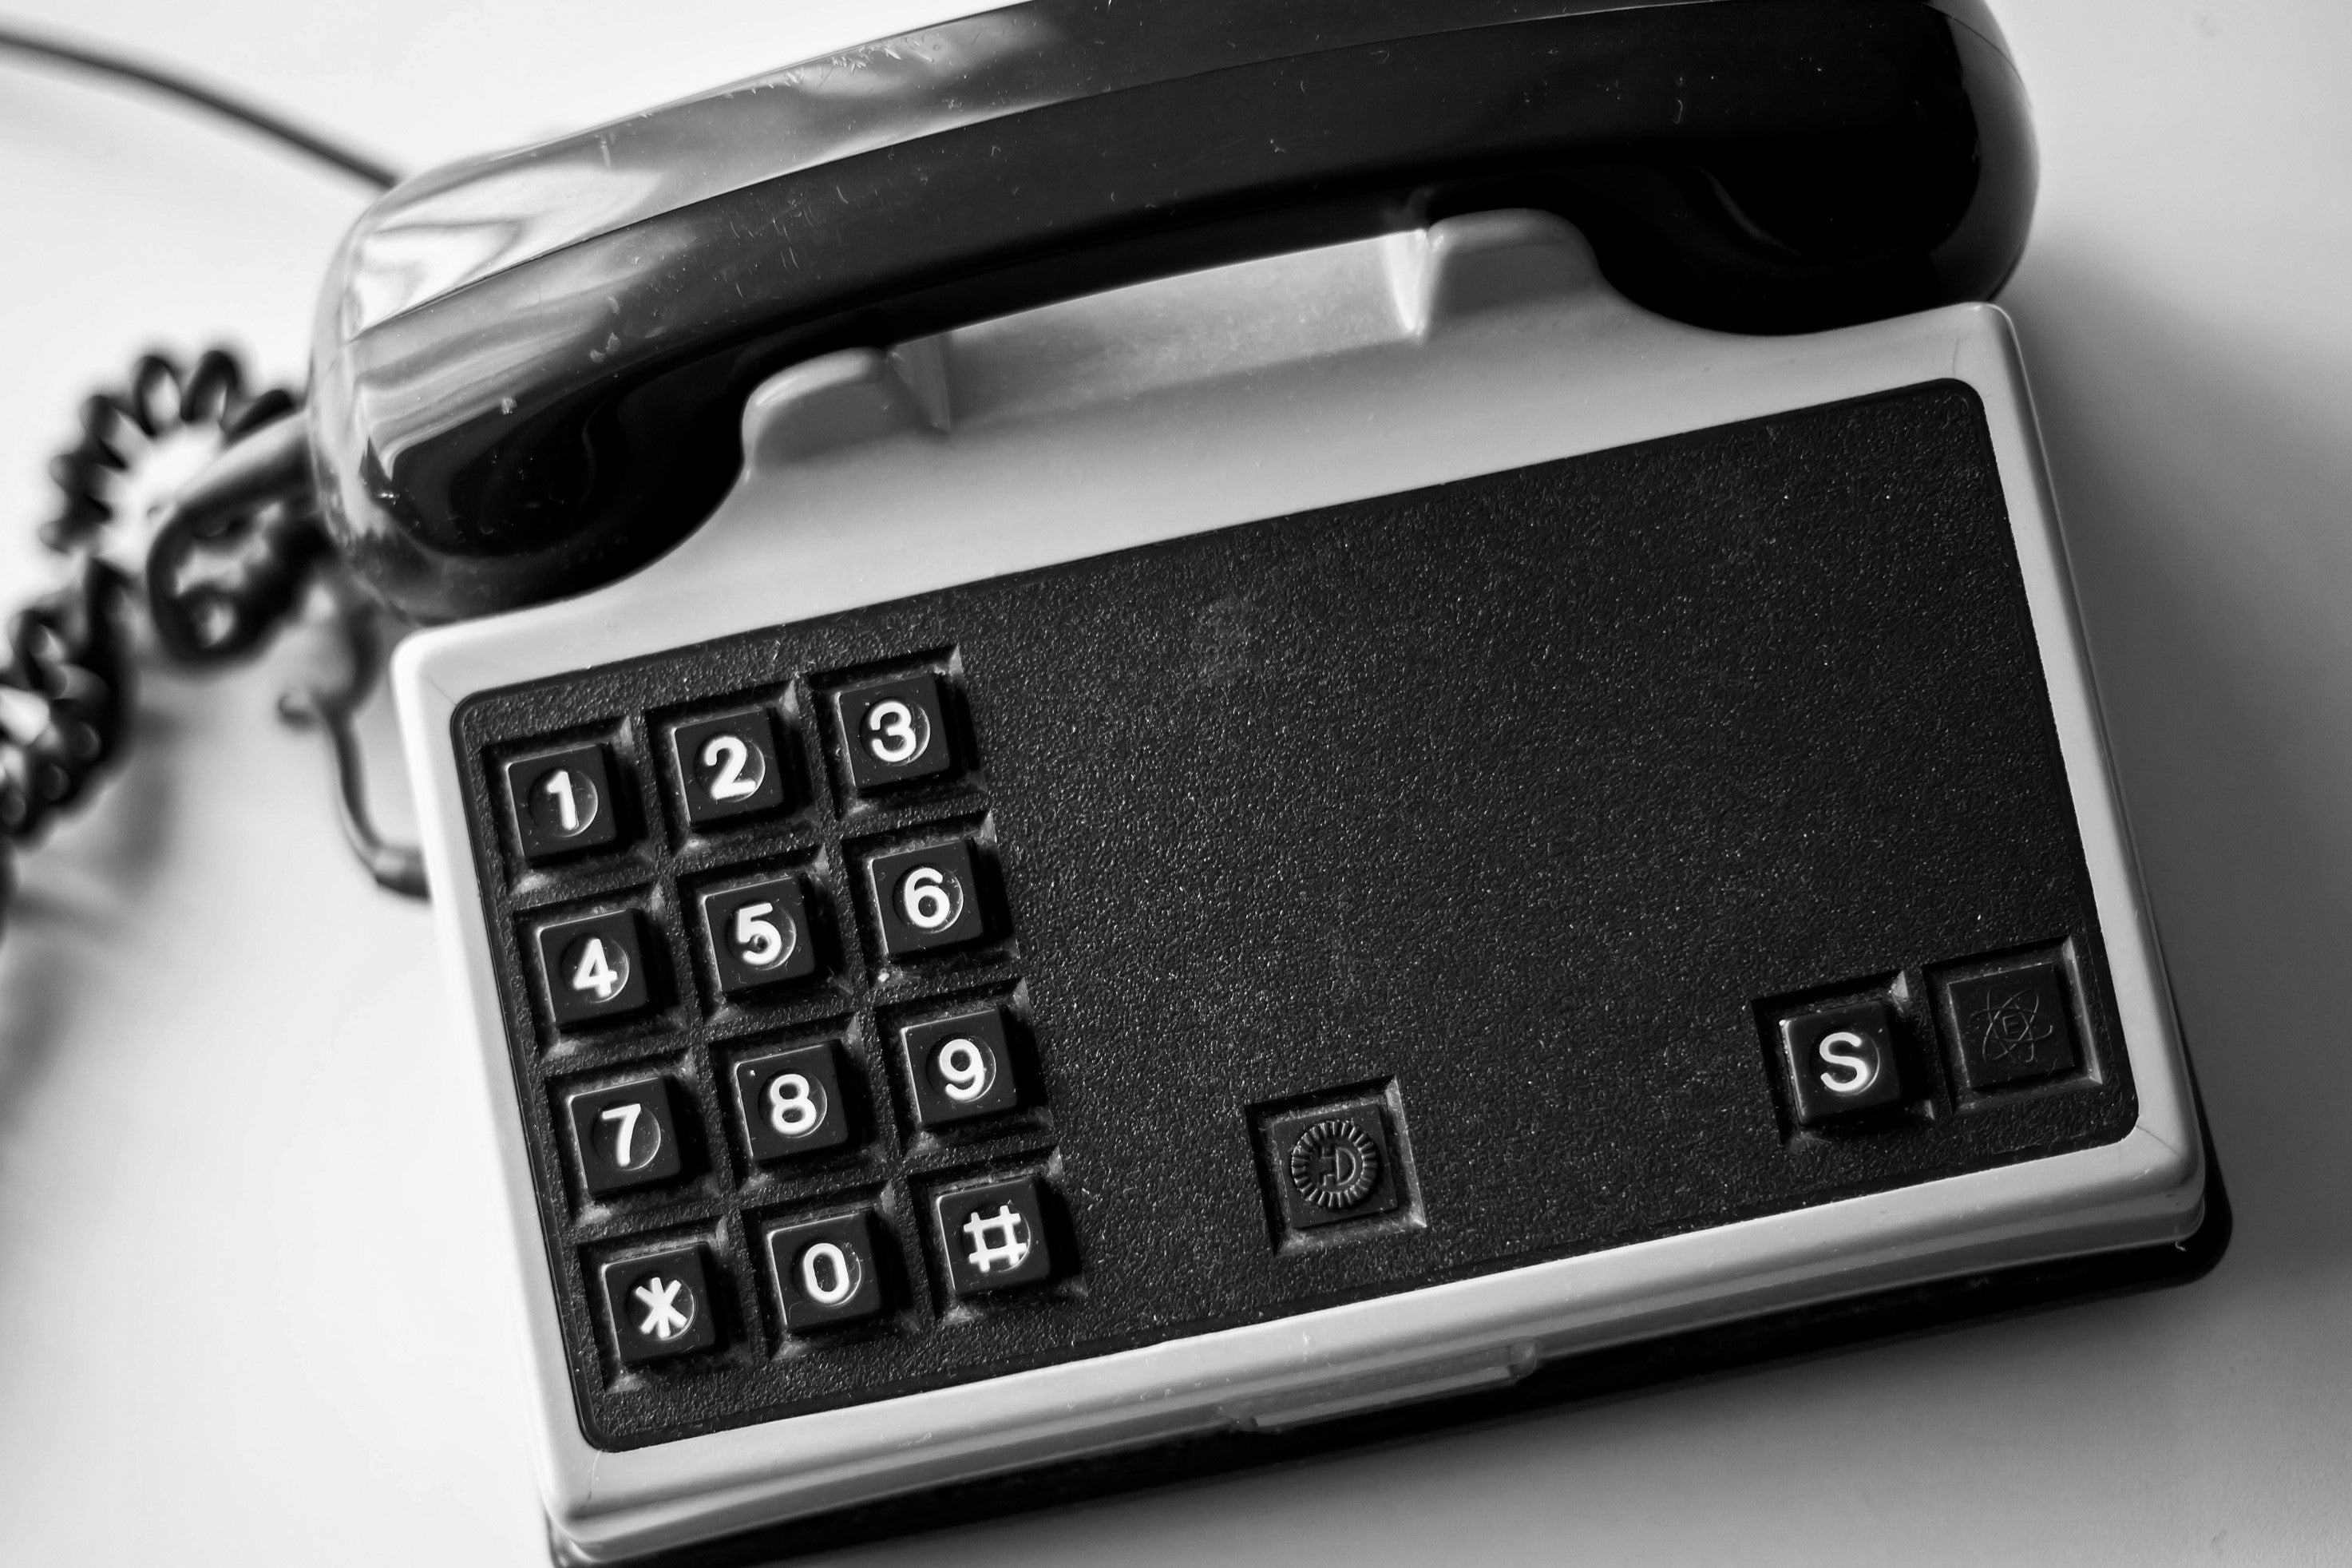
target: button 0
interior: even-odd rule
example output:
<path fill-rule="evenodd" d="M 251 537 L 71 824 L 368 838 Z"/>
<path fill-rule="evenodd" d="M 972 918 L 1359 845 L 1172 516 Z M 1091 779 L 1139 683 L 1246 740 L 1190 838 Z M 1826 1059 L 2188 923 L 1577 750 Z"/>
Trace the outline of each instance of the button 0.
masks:
<path fill-rule="evenodd" d="M 775 726 L 767 710 L 754 707 L 677 724 L 671 731 L 672 750 L 687 820 L 690 826 L 701 828 L 775 812 L 786 804 L 785 774 Z"/>
<path fill-rule="evenodd" d="M 686 1247 L 643 1258 L 609 1263 L 602 1268 L 602 1282 L 622 1364 L 636 1366 L 710 1348 L 719 1340 L 700 1247 Z"/>
<path fill-rule="evenodd" d="M 513 760 L 504 766 L 511 817 L 524 859 L 535 863 L 611 846 L 619 839 L 618 813 L 607 749 L 600 744 L 587 744 Z"/>
<path fill-rule="evenodd" d="M 635 910 L 625 910 L 551 922 L 538 929 L 536 939 L 541 973 L 551 1013 L 560 1026 L 578 1026 L 632 1016 L 646 1009 L 653 1000 L 639 922 Z"/>
<path fill-rule="evenodd" d="M 1790 1088 L 1794 1118 L 1800 1126 L 1816 1126 L 1896 1104 L 1904 1099 L 1904 1083 L 1895 1048 L 1896 1025 L 1891 1007 L 1874 1002 L 1802 1010 L 1784 1015 L 1777 1023 L 1781 1052 Z"/>
<path fill-rule="evenodd" d="M 870 1319 L 881 1313 L 888 1304 L 873 1210 L 862 1207 L 844 1215 L 779 1224 L 765 1233 L 765 1247 L 786 1330 L 796 1334 Z"/>
<path fill-rule="evenodd" d="M 927 1130 L 1019 1108 L 1022 1099 L 1003 1008 L 992 1006 L 908 1026 L 899 1030 L 900 1047 L 909 1081 L 916 1121 Z"/>
<path fill-rule="evenodd" d="M 936 1195 L 931 1204 L 939 1241 L 949 1264 L 950 1288 L 956 1296 L 968 1297 L 1026 1285 L 1050 1277 L 1054 1268 L 1046 1230 L 1044 1194 L 1036 1177 L 1026 1176 L 950 1190 Z"/>
<path fill-rule="evenodd" d="M 584 1188 L 598 1197 L 676 1179 L 683 1171 L 683 1163 L 668 1080 L 661 1075 L 651 1075 L 627 1082 L 573 1093 L 565 1100 Z"/>
<path fill-rule="evenodd" d="M 938 678 L 927 673 L 851 687 L 835 693 L 833 705 L 853 785 L 861 794 L 943 774 L 957 765 Z"/>
<path fill-rule="evenodd" d="M 1981 1092 L 2077 1071 L 2082 1062 L 2060 966 L 2054 960 L 2041 960 L 1945 983 L 1948 1014 L 1957 1032 L 1960 1079 L 1969 1089 Z"/>
<path fill-rule="evenodd" d="M 959 838 L 877 856 L 868 864 L 868 883 L 877 911 L 885 957 L 897 958 L 949 949 L 972 942 L 986 934 L 975 873 L 976 857 L 970 840 Z"/>
<path fill-rule="evenodd" d="M 801 881 L 797 876 L 787 874 L 752 883 L 705 892 L 698 899 L 705 948 L 723 994 L 732 995 L 814 976 L 818 966 Z"/>

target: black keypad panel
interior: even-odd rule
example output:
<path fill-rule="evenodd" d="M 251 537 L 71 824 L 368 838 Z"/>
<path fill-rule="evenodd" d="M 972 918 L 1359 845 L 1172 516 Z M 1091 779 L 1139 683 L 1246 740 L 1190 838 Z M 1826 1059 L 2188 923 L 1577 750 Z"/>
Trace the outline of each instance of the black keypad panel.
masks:
<path fill-rule="evenodd" d="M 1183 538 L 562 674 L 466 700 L 453 730 L 554 1303 L 586 1440 L 619 1450 L 1012 1373 L 2095 1146 L 2126 1135 L 2137 1110 L 2091 885 L 1998 472 L 1970 395 L 1942 385 Z M 663 1131 L 668 1173 L 620 1171 L 618 1091 Z M 590 827 L 551 840 L 563 821 L 560 766 Z"/>

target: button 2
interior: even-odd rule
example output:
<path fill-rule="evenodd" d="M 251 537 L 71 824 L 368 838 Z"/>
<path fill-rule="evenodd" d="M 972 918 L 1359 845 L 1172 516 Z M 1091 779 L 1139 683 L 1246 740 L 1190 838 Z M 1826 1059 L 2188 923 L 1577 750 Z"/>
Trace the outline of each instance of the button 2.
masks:
<path fill-rule="evenodd" d="M 969 839 L 956 839 L 877 856 L 868 863 L 868 883 L 877 914 L 885 957 L 894 958 L 935 952 L 970 943 L 986 934 L 975 875 L 975 857 Z"/>
<path fill-rule="evenodd" d="M 849 1110 L 842 1092 L 834 1047 L 825 1044 L 759 1056 L 738 1062 L 732 1071 L 739 1114 L 751 1156 L 758 1162 L 788 1158 L 837 1148 L 851 1136 Z"/>
<path fill-rule="evenodd" d="M 854 786 L 861 795 L 945 773 L 956 765 L 938 677 L 927 672 L 908 677 L 872 682 L 845 689 L 834 696 L 835 713 Z"/>
<path fill-rule="evenodd" d="M 504 768 L 511 816 L 524 860 L 535 863 L 609 846 L 618 840 L 617 814 L 606 747 L 589 744 L 509 761 Z"/>
<path fill-rule="evenodd" d="M 960 1298 L 1014 1288 L 1049 1278 L 1054 1268 L 1046 1234 L 1043 1197 L 1037 1178 L 1025 1176 L 951 1190 L 937 1194 L 931 1205 L 939 1241 L 949 1264 L 949 1288 Z"/>
<path fill-rule="evenodd" d="M 1905 1093 L 1895 1047 L 1895 1023 L 1891 1008 L 1878 1002 L 1802 1010 L 1784 1016 L 1778 1026 L 1782 1056 L 1789 1077 L 1794 1118 L 1800 1126 L 1812 1127 L 1900 1102 Z"/>
<path fill-rule="evenodd" d="M 1022 1101 L 1003 1007 L 993 1006 L 905 1026 L 898 1031 L 903 1061 L 912 1088 L 915 1120 L 923 1128 L 935 1128 L 1015 1109 Z"/>
<path fill-rule="evenodd" d="M 733 995 L 765 986 L 807 978 L 816 972 L 817 964 L 800 879 L 789 873 L 751 884 L 705 892 L 698 899 L 705 946 L 722 993 Z"/>
<path fill-rule="evenodd" d="M 672 749 L 688 824 L 700 828 L 773 812 L 786 804 L 785 778 L 774 725 L 766 710 L 754 707 L 677 725 L 671 731 Z"/>
<path fill-rule="evenodd" d="M 622 1365 L 636 1366 L 710 1348 L 719 1339 L 700 1247 L 683 1247 L 649 1257 L 605 1264 L 601 1277 Z"/>
<path fill-rule="evenodd" d="M 872 1209 L 862 1207 L 847 1215 L 778 1225 L 766 1232 L 765 1246 L 786 1330 L 796 1334 L 873 1318 L 887 1305 L 877 1239 L 877 1227 Z"/>
<path fill-rule="evenodd" d="M 551 1012 L 558 1026 L 573 1026 L 624 1017 L 641 1012 L 650 1004 L 652 993 L 646 969 L 639 922 L 634 910 L 623 910 L 551 922 L 538 929 L 537 942 L 541 974 Z"/>
<path fill-rule="evenodd" d="M 575 1092 L 565 1102 L 583 1184 L 590 1194 L 600 1197 L 677 1178 L 684 1168 L 667 1079 L 653 1074 L 617 1085 Z"/>

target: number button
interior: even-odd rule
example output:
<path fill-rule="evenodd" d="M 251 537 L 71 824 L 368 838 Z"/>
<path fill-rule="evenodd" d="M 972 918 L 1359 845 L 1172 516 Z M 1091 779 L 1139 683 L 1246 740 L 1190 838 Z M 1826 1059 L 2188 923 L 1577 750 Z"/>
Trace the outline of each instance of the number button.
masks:
<path fill-rule="evenodd" d="M 927 672 L 919 675 L 864 684 L 838 691 L 832 700 L 853 784 L 861 795 L 950 772 L 956 765 L 938 677 Z"/>
<path fill-rule="evenodd" d="M 786 874 L 755 883 L 704 892 L 699 899 L 704 940 L 723 994 L 734 995 L 766 986 L 806 978 L 817 973 L 817 962 L 800 879 Z"/>
<path fill-rule="evenodd" d="M 939 1242 L 948 1261 L 950 1288 L 956 1296 L 965 1297 L 1023 1286 L 1048 1278 L 1054 1269 L 1039 1181 L 1027 1176 L 944 1192 L 933 1198 L 932 1210 Z"/>
<path fill-rule="evenodd" d="M 506 764 L 505 774 L 512 818 L 524 860 L 535 863 L 611 846 L 618 840 L 617 809 L 606 747 L 592 743 L 514 760 Z"/>
<path fill-rule="evenodd" d="M 795 1157 L 836 1148 L 847 1142 L 851 1135 L 849 1110 L 842 1091 L 834 1047 L 827 1043 L 761 1056 L 737 1062 L 733 1073 L 740 1118 L 752 1159 L 762 1162 Z"/>
<path fill-rule="evenodd" d="M 1790 1076 L 1793 1117 L 1801 1126 L 1813 1126 L 1897 1104 L 1906 1095 L 1895 1045 L 1895 1022 L 1891 1008 L 1878 1002 L 1804 1010 L 1786 1015 L 1779 1022 L 1781 1053 Z"/>
<path fill-rule="evenodd" d="M 583 1185 L 593 1196 L 601 1197 L 677 1178 L 684 1167 L 667 1079 L 653 1074 L 616 1085 L 577 1092 L 568 1097 L 567 1107 Z"/>
<path fill-rule="evenodd" d="M 869 887 L 877 914 L 885 957 L 897 958 L 950 949 L 974 942 L 986 934 L 975 872 L 976 858 L 969 839 L 957 839 L 877 856 L 868 864 Z"/>
<path fill-rule="evenodd" d="M 991 1007 L 908 1026 L 898 1031 L 901 1051 L 913 1092 L 914 1117 L 920 1127 L 932 1128 L 1013 1110 L 1023 1103 L 1003 1007 Z"/>
<path fill-rule="evenodd" d="M 765 1233 L 765 1247 L 786 1328 L 794 1334 L 873 1318 L 888 1305 L 876 1218 L 873 1210 L 862 1207 L 847 1215 L 778 1225 Z"/>
<path fill-rule="evenodd" d="M 537 942 L 542 978 L 552 1015 L 559 1026 L 574 1026 L 629 1016 L 646 1009 L 652 998 L 637 916 L 632 910 L 554 921 L 538 929 Z"/>
<path fill-rule="evenodd" d="M 709 718 L 678 724 L 671 732 L 673 752 L 688 825 L 698 827 L 772 813 L 786 803 L 785 774 L 774 724 L 765 709 L 750 708 Z"/>
<path fill-rule="evenodd" d="M 650 1256 L 605 1264 L 601 1277 L 622 1365 L 635 1366 L 708 1349 L 719 1342 L 713 1298 L 705 1272 L 701 1247 L 689 1246 Z"/>

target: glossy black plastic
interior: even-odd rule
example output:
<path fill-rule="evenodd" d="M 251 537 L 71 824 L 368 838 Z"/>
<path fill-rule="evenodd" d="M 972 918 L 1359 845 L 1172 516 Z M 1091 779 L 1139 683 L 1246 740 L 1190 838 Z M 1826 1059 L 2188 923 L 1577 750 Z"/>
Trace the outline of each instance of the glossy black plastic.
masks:
<path fill-rule="evenodd" d="M 1990 294 L 2015 263 L 2030 219 L 2035 169 L 2021 84 L 1975 0 L 1036 0 L 770 76 L 554 143 L 421 177 L 384 197 L 349 237 L 322 298 L 314 353 L 313 445 L 328 521 L 350 558 L 379 593 L 408 614 L 439 620 L 530 603 L 606 583 L 667 549 L 706 516 L 738 470 L 740 402 L 769 374 L 811 354 L 901 338 L 1135 279 L 1502 206 L 1543 207 L 1580 226 L 1616 288 L 1647 308 L 1701 325 L 1761 333 L 1825 328 Z"/>

